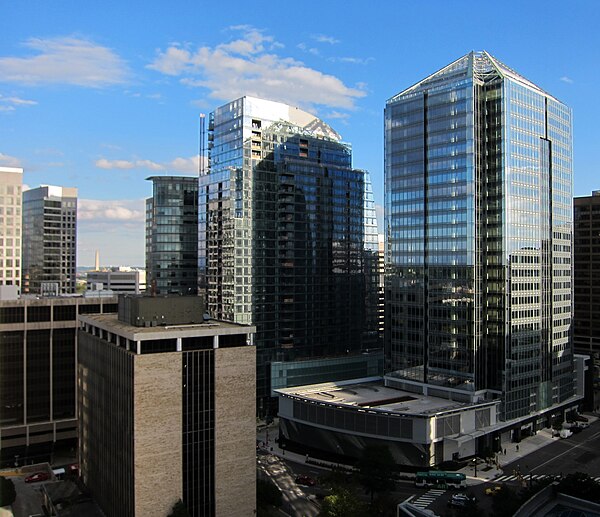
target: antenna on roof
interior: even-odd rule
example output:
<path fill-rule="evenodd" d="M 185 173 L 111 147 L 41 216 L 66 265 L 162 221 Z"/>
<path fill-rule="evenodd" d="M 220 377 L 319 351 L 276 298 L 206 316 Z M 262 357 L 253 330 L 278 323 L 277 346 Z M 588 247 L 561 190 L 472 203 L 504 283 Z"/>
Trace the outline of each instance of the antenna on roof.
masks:
<path fill-rule="evenodd" d="M 201 112 L 199 123 L 199 144 L 198 167 L 198 177 L 203 176 L 205 172 L 204 169 L 205 143 L 205 114 Z"/>

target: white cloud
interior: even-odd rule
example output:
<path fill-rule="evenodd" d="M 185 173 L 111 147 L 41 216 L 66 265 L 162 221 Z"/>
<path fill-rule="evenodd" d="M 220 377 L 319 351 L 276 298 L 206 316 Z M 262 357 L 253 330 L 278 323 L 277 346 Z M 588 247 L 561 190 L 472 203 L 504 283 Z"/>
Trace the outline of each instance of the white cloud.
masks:
<path fill-rule="evenodd" d="M 0 165 L 8 167 L 22 167 L 22 163 L 21 160 L 15 157 L 1 153 L 0 154 Z"/>
<path fill-rule="evenodd" d="M 569 84 L 573 84 L 574 82 L 575 81 L 567 76 L 562 76 L 560 79 L 561 81 Z"/>
<path fill-rule="evenodd" d="M 108 170 L 115 169 L 127 170 L 136 169 L 146 169 L 154 171 L 173 171 L 185 173 L 197 173 L 199 163 L 197 155 L 187 158 L 178 157 L 170 161 L 160 163 L 147 159 L 125 160 L 110 160 L 103 158 L 96 160 L 95 165 L 99 168 Z"/>
<path fill-rule="evenodd" d="M 96 167 L 103 169 L 132 169 L 136 167 L 135 162 L 124 160 L 109 160 L 102 158 L 95 162 Z"/>
<path fill-rule="evenodd" d="M 127 82 L 130 72 L 125 62 L 112 50 L 85 39 L 72 37 L 61 37 L 57 38 L 33 38 L 26 41 L 24 46 L 38 53 L 34 55 L 25 57 L 0 57 L 0 81 L 7 82 L 16 82 L 32 85 L 48 83 L 59 83 L 90 87 L 100 87 Z"/>
<path fill-rule="evenodd" d="M 95 222 L 95 223 L 120 221 L 127 222 L 141 222 L 145 221 L 145 210 L 144 199 L 126 200 L 104 200 L 78 199 L 78 221 Z"/>
<path fill-rule="evenodd" d="M 373 57 L 364 58 L 344 56 L 346 57 L 333 57 L 328 60 L 335 62 L 339 62 L 349 64 L 354 64 L 365 65 L 375 60 Z M 356 86 L 360 87 L 359 85 Z"/>
<path fill-rule="evenodd" d="M 320 56 L 320 52 L 319 49 L 312 47 L 308 47 L 305 43 L 301 43 L 297 45 L 297 49 L 298 48 L 304 52 L 306 52 L 316 56 Z"/>
<path fill-rule="evenodd" d="M 101 258 L 103 264 L 124 265 L 143 265 L 144 257 L 145 199 L 106 200 L 78 199 L 78 263 L 82 265 L 90 265 L 94 263 L 95 250 L 99 250 Z"/>
<path fill-rule="evenodd" d="M 331 36 L 329 36 L 321 34 L 314 34 L 316 35 L 311 35 L 311 38 L 320 43 L 328 43 L 332 45 L 334 45 L 340 43 L 340 40 L 337 39 Z"/>
<path fill-rule="evenodd" d="M 8 97 L 0 94 L 0 111 L 6 112 L 15 111 L 16 107 L 29 106 L 35 105 L 38 103 L 35 101 L 21 98 L 12 96 L 13 97 Z"/>
<path fill-rule="evenodd" d="M 20 106 L 24 106 L 37 105 L 37 101 L 22 99 L 18 97 L 6 97 L 1 94 L 0 95 L 0 102 L 12 104 Z"/>
<path fill-rule="evenodd" d="M 301 62 L 289 57 L 282 57 L 272 52 L 277 45 L 273 38 L 256 29 L 245 26 L 232 29 L 245 31 L 239 39 L 213 47 L 204 46 L 192 51 L 189 46 L 172 45 L 163 51 L 159 50 L 156 58 L 149 68 L 170 76 L 179 76 L 182 83 L 192 87 L 201 87 L 209 90 L 211 98 L 229 100 L 245 95 L 256 96 L 280 101 L 310 109 L 320 105 L 334 108 L 353 109 L 357 99 L 366 95 L 365 91 L 345 85 L 339 78 L 308 67 Z"/>
<path fill-rule="evenodd" d="M 198 156 L 194 156 L 189 158 L 177 158 L 165 164 L 165 169 L 169 170 L 173 170 L 181 172 L 197 173 L 199 164 Z"/>

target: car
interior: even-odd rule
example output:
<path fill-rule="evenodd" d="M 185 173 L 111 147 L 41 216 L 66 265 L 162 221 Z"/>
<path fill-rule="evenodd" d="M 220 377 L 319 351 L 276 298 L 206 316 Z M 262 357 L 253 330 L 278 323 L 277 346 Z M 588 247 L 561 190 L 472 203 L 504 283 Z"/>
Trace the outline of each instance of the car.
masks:
<path fill-rule="evenodd" d="M 298 475 L 295 480 L 297 484 L 308 486 L 315 486 L 316 484 L 316 480 L 306 475 Z"/>
<path fill-rule="evenodd" d="M 486 488 L 485 491 L 485 495 L 495 496 L 501 493 L 502 491 L 502 487 L 497 485 L 495 486 Z"/>
<path fill-rule="evenodd" d="M 447 505 L 450 507 L 461 507 L 461 508 L 466 506 L 468 502 L 467 500 L 459 499 L 455 499 L 453 498 L 448 501 Z"/>
<path fill-rule="evenodd" d="M 24 478 L 25 483 L 30 483 L 37 482 L 46 481 L 50 479 L 50 475 L 48 473 L 44 472 L 38 472 L 28 476 Z"/>
<path fill-rule="evenodd" d="M 451 498 L 451 500 L 468 502 L 470 501 L 474 501 L 476 498 L 474 496 L 467 494 L 453 494 Z"/>

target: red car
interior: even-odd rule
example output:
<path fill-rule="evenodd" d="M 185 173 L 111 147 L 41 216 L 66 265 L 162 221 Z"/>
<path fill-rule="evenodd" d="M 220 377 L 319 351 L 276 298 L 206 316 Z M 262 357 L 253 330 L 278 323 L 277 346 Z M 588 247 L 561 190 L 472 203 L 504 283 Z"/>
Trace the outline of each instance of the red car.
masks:
<path fill-rule="evenodd" d="M 50 477 L 48 473 L 44 472 L 40 472 L 29 475 L 23 480 L 27 483 L 31 483 L 36 482 L 45 481 L 49 480 Z"/>
<path fill-rule="evenodd" d="M 295 480 L 297 484 L 308 486 L 314 486 L 316 485 L 316 481 L 312 478 L 308 476 L 304 475 L 298 475 Z"/>

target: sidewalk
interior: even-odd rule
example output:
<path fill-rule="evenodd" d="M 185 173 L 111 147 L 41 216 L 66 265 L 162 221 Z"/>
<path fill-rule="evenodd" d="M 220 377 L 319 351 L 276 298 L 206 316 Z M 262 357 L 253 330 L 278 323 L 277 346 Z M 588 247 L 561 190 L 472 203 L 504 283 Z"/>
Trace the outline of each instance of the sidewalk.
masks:
<path fill-rule="evenodd" d="M 467 475 L 467 485 L 471 486 L 486 482 L 490 482 L 504 474 L 513 474 L 502 470 L 504 466 L 518 460 L 560 438 L 551 436 L 551 429 L 543 429 L 532 436 L 525 438 L 519 443 L 504 444 L 501 452 L 496 454 L 498 465 L 487 464 L 484 460 L 479 458 L 477 464 L 477 477 L 475 471 L 474 465 L 469 465 L 458 471 Z M 308 465 L 312 468 L 328 470 L 334 467 L 340 467 L 351 470 L 351 466 L 310 457 L 309 455 L 303 455 L 287 450 L 281 449 L 275 440 L 278 436 L 278 419 L 271 424 L 257 433 L 257 443 L 261 450 L 296 463 Z M 590 413 L 584 413 L 590 424 L 596 421 L 599 417 Z"/>
<path fill-rule="evenodd" d="M 350 466 L 340 464 L 318 459 L 319 458 L 311 458 L 308 454 L 304 455 L 287 450 L 281 448 L 275 440 L 278 436 L 278 421 L 277 420 L 264 429 L 257 431 L 257 446 L 263 451 L 279 457 L 296 463 L 308 465 L 312 468 L 318 468 L 324 470 L 329 470 L 333 467 L 340 466 L 351 470 Z"/>
<path fill-rule="evenodd" d="M 502 467 L 518 460 L 560 438 L 552 436 L 552 429 L 544 429 L 537 432 L 535 435 L 522 439 L 520 443 L 503 444 L 503 448 L 502 452 L 495 454 L 498 462 L 498 467 L 494 465 L 488 465 L 484 460 L 479 459 L 477 466 L 477 476 L 475 476 L 475 467 L 470 465 L 458 471 L 464 473 L 467 477 L 467 484 L 469 486 L 491 481 L 505 474 L 513 474 L 510 472 L 504 472 Z M 599 417 L 586 412 L 585 416 L 590 424 L 598 420 Z"/>

